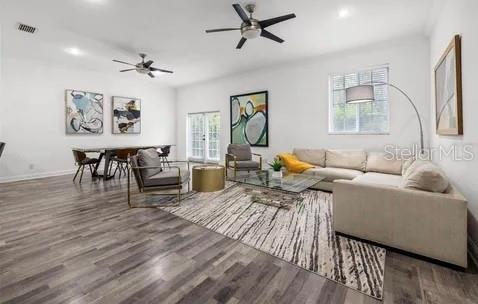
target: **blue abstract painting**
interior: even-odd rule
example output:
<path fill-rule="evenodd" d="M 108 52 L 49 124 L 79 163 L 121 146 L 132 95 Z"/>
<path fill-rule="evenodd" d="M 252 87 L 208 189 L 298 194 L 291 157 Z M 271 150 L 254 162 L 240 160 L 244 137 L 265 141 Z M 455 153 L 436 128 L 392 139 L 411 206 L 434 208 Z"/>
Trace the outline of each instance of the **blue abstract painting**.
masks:
<path fill-rule="evenodd" d="M 103 134 L 103 95 L 101 94 L 75 90 L 66 90 L 66 134 Z"/>

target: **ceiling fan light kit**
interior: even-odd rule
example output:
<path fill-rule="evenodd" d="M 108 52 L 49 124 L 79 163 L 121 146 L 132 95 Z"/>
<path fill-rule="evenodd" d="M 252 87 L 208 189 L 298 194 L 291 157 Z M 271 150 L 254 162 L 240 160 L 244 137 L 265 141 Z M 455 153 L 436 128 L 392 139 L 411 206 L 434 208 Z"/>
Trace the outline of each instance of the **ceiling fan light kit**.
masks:
<path fill-rule="evenodd" d="M 247 4 L 245 8 L 249 14 L 249 17 L 247 14 L 241 6 L 242 5 L 236 3 L 232 5 L 234 9 L 242 21 L 240 27 L 234 28 L 223 28 L 206 30 L 206 33 L 210 33 L 228 31 L 233 31 L 240 30 L 241 37 L 235 49 L 241 49 L 245 42 L 249 39 L 254 39 L 260 36 L 274 41 L 283 44 L 284 40 L 277 36 L 266 30 L 266 28 L 273 25 L 297 17 L 294 13 L 264 20 L 259 20 L 252 17 L 256 7 L 255 4 Z M 174 73 L 171 71 L 152 67 L 153 61 L 149 60 L 145 62 L 146 54 L 140 52 L 141 62 L 134 64 L 118 60 L 112 60 L 115 62 L 132 66 L 132 68 L 120 70 L 120 72 L 124 72 L 135 71 L 140 74 L 147 74 L 150 78 L 155 78 L 155 72 L 170 73 Z"/>
<path fill-rule="evenodd" d="M 234 9 L 241 19 L 243 24 L 238 28 L 222 28 L 218 29 L 206 30 L 206 33 L 212 33 L 216 32 L 229 31 L 240 30 L 242 36 L 236 48 L 241 49 L 245 42 L 249 39 L 254 39 L 260 36 L 280 43 L 284 42 L 284 40 L 276 36 L 270 32 L 265 29 L 270 26 L 296 17 L 296 15 L 292 13 L 287 15 L 282 16 L 264 20 L 258 20 L 252 17 L 255 10 L 255 4 L 249 4 L 245 6 L 246 9 L 249 13 L 249 17 L 243 9 L 240 4 L 233 4 Z"/>
<path fill-rule="evenodd" d="M 134 68 L 125 69 L 119 71 L 122 72 L 135 71 L 141 74 L 146 74 L 152 78 L 155 78 L 155 72 L 169 73 L 173 73 L 173 71 L 152 67 L 153 62 L 155 61 L 149 60 L 145 62 L 145 59 L 147 55 L 143 53 L 138 54 L 142 59 L 140 63 L 135 64 L 129 63 L 123 61 L 117 60 L 114 59 L 113 62 L 115 62 L 132 66 L 134 66 Z"/>

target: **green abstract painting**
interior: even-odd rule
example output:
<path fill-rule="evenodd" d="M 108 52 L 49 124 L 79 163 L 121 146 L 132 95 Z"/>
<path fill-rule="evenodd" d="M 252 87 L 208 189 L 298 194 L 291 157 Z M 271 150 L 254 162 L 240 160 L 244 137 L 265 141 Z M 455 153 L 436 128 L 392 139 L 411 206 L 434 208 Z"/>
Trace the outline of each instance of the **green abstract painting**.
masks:
<path fill-rule="evenodd" d="M 236 144 L 249 144 L 252 146 L 268 147 L 268 91 L 263 91 L 261 92 L 257 92 L 232 96 L 230 98 L 231 138 L 231 143 Z"/>

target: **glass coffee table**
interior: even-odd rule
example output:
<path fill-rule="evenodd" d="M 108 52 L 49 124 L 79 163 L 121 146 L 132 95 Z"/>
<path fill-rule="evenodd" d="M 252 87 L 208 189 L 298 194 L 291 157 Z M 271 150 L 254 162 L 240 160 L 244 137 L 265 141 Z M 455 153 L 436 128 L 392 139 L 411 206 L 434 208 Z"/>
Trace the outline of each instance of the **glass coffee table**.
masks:
<path fill-rule="evenodd" d="M 240 183 L 246 186 L 253 186 L 251 187 L 245 187 L 246 191 L 250 193 L 255 203 L 256 202 L 274 206 L 281 208 L 289 209 L 297 199 L 300 199 L 300 193 L 312 186 L 323 180 L 325 178 L 318 176 L 313 176 L 304 174 L 290 173 L 284 173 L 283 178 L 276 178 L 272 176 L 272 171 L 266 170 L 261 171 L 256 171 L 229 178 L 229 180 Z"/>

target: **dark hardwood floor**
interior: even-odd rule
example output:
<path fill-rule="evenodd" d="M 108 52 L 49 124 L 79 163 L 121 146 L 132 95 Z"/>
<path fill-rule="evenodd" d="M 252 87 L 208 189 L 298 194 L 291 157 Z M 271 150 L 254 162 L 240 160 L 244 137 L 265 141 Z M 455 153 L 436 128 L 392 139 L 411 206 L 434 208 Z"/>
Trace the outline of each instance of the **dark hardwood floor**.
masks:
<path fill-rule="evenodd" d="M 84 178 L 82 185 L 72 183 L 71 176 L 55 177 L 0 185 L 0 302 L 5 303 L 381 303 L 376 300 L 295 266 L 157 209 L 127 209 L 124 181 L 112 180 L 105 182 Z M 384 303 L 478 303 L 478 276 L 474 267 L 462 272 L 388 250 L 386 259 Z"/>

